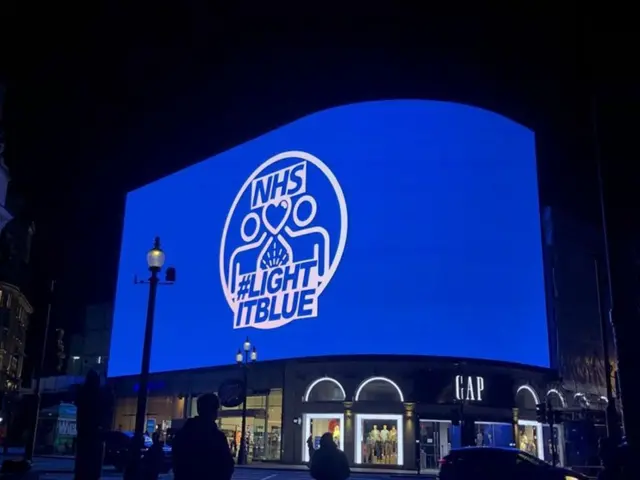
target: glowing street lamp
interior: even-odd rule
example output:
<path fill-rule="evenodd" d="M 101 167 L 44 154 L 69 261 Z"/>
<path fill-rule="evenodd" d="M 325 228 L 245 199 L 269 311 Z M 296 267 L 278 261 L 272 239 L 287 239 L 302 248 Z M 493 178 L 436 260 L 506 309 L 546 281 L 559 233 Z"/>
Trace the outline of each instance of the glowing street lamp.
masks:
<path fill-rule="evenodd" d="M 174 267 L 166 268 L 164 283 L 159 280 L 159 274 L 165 262 L 165 255 L 160 246 L 160 239 L 156 236 L 153 247 L 146 255 L 147 264 L 152 276 L 146 281 L 133 280 L 137 283 L 149 283 L 149 291 L 140 376 L 136 411 L 134 436 L 131 447 L 130 463 L 124 478 L 137 478 L 140 471 L 141 451 L 144 446 L 144 437 L 150 368 L 150 363 L 157 289 L 160 284 L 173 284 L 177 276 Z"/>

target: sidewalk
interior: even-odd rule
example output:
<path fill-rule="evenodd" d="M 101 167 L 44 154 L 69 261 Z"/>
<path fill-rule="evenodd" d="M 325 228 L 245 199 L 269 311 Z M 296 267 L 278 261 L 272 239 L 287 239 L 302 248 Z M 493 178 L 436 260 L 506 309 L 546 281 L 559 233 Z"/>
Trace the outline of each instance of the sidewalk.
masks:
<path fill-rule="evenodd" d="M 32 470 L 41 473 L 73 473 L 75 457 L 71 455 L 35 455 Z M 403 470 L 388 468 L 380 468 L 352 467 L 351 472 L 355 474 L 378 474 L 396 478 L 410 477 L 415 478 L 432 478 L 437 476 L 438 470 L 422 470 L 419 476 L 415 470 Z M 305 464 L 288 464 L 265 462 L 257 462 L 246 465 L 236 465 L 236 470 L 245 470 L 294 471 L 308 471 L 308 466 Z M 6 456 L 0 453 L 0 462 L 6 459 L 18 459 L 23 457 L 24 453 L 24 448 L 12 448 Z M 102 469 L 105 474 L 115 473 L 114 468 L 109 466 Z M 52 465 L 47 460 L 61 460 L 60 465 Z"/>
<path fill-rule="evenodd" d="M 421 470 L 420 475 L 419 476 L 415 470 L 404 470 L 385 468 L 375 468 L 351 467 L 351 472 L 361 474 L 385 474 L 394 477 L 400 477 L 411 476 L 412 478 L 431 477 L 436 476 L 439 470 Z M 236 465 L 236 469 L 258 469 L 278 471 L 308 471 L 308 466 L 304 464 L 288 464 L 261 462 L 256 462 L 246 465 Z"/>

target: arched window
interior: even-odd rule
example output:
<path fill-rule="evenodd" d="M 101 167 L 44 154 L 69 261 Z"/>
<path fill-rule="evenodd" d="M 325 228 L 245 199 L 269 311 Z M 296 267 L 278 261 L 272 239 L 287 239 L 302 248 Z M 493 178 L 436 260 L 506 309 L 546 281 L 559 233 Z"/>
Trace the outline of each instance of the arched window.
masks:
<path fill-rule="evenodd" d="M 566 408 L 566 402 L 564 397 L 561 392 L 556 389 L 550 389 L 547 393 L 546 398 L 547 396 L 547 401 L 551 404 L 552 408 L 558 409 L 559 408 Z"/>
<path fill-rule="evenodd" d="M 590 406 L 590 403 L 588 399 L 585 395 L 584 393 L 579 392 L 574 395 L 574 401 L 578 407 L 586 408 Z"/>
<path fill-rule="evenodd" d="M 536 410 L 536 405 L 540 403 L 538 394 L 536 392 L 531 386 L 527 385 L 522 385 L 517 389 L 516 396 L 516 405 L 519 409 L 526 410 Z"/>
<path fill-rule="evenodd" d="M 400 402 L 404 402 L 404 396 L 399 386 L 391 380 L 385 377 L 371 377 L 360 384 L 355 395 L 355 401 L 383 401 L 387 402 L 391 401 Z"/>
<path fill-rule="evenodd" d="M 334 401 L 338 402 L 345 401 L 346 397 L 345 391 L 341 384 L 336 380 L 330 377 L 321 377 L 312 382 L 307 388 L 303 399 L 306 402 L 330 402 Z"/>

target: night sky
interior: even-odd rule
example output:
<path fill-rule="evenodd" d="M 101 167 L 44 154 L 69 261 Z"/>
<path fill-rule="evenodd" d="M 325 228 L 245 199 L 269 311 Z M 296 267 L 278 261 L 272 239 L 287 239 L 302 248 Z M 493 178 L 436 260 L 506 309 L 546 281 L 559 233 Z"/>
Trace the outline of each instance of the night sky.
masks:
<path fill-rule="evenodd" d="M 590 26 L 563 12 L 536 12 L 514 23 L 493 12 L 445 21 L 431 14 L 392 22 L 387 12 L 344 12 L 341 17 L 316 15 L 299 22 L 299 12 L 256 11 L 241 19 L 228 10 L 218 10 L 196 1 L 164 6 L 162 2 L 123 7 L 120 3 L 104 2 L 66 11 L 58 5 L 32 19 L 18 11 L 18 22 L 25 25 L 10 45 L 17 50 L 2 65 L 2 76 L 8 88 L 5 110 L 6 156 L 14 181 L 12 187 L 26 197 L 28 209 L 38 225 L 34 247 L 32 297 L 36 309 L 30 353 L 39 343 L 44 320 L 47 280 L 57 278 L 61 285 L 54 301 L 53 324 L 71 333 L 79 328 L 86 303 L 113 300 L 125 192 L 319 109 L 357 101 L 390 98 L 428 98 L 459 101 L 498 111 L 538 131 L 541 201 L 569 208 L 578 215 L 598 222 L 593 155 L 589 72 L 596 63 L 598 91 L 611 94 L 613 81 L 623 81 L 614 88 L 617 96 L 633 83 L 631 75 L 613 68 L 606 45 L 614 45 L 620 55 L 634 43 L 624 33 L 592 35 L 606 26 Z M 606 102 L 606 110 L 624 113 L 630 106 L 619 100 Z M 619 135 L 619 125 L 601 125 L 602 136 Z M 361 20 L 347 21 L 348 13 Z"/>

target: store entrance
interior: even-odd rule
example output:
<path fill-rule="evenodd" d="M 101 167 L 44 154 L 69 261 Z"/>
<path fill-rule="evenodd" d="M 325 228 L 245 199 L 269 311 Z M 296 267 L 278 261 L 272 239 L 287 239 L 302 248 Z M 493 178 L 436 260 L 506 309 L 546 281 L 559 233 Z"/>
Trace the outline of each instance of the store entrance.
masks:
<path fill-rule="evenodd" d="M 341 413 L 333 414 L 303 414 L 302 457 L 304 462 L 310 461 L 308 439 L 311 438 L 313 448 L 318 449 L 320 445 L 320 438 L 326 433 L 330 433 L 337 446 L 344 451 L 344 439 L 342 433 L 344 422 L 344 415 Z"/>
<path fill-rule="evenodd" d="M 448 454 L 452 447 L 452 432 L 451 423 L 447 421 L 425 420 L 420 420 L 420 468 L 433 470 L 438 469 L 440 460 Z"/>

